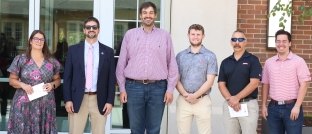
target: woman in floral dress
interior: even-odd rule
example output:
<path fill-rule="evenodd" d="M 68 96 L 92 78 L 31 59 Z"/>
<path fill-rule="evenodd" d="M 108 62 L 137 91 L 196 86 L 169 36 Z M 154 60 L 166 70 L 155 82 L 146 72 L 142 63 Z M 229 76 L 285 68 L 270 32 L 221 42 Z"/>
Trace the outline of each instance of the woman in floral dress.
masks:
<path fill-rule="evenodd" d="M 10 72 L 9 81 L 10 85 L 17 89 L 13 98 L 11 107 L 10 112 L 8 124 L 8 130 L 7 130 L 9 134 L 57 134 L 56 121 L 56 113 L 54 93 L 54 89 L 60 85 L 60 77 L 59 73 L 60 67 L 60 63 L 56 59 L 52 58 L 47 45 L 45 36 L 43 32 L 39 30 L 34 30 L 29 39 L 25 54 L 17 55 L 9 68 L 8 67 L 8 72 Z M 32 86 L 36 85 L 44 82 L 43 90 L 47 90 L 48 95 L 29 101 L 27 94 L 32 94 L 33 92 Z"/>

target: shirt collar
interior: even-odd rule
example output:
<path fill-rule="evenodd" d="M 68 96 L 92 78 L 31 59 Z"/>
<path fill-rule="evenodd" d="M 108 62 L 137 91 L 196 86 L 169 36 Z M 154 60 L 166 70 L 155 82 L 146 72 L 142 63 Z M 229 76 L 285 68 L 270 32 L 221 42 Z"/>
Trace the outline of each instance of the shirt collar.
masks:
<path fill-rule="evenodd" d="M 90 44 L 85 40 L 85 48 L 88 48 L 92 46 L 93 48 L 97 48 L 99 45 L 98 41 L 97 41 L 93 44 L 92 45 Z"/>
<path fill-rule="evenodd" d="M 294 56 L 294 54 L 290 51 L 288 55 L 287 56 L 286 60 L 289 60 L 293 58 Z M 278 54 L 277 55 L 273 57 L 275 61 L 280 61 Z"/>
<path fill-rule="evenodd" d="M 155 31 L 156 29 L 157 31 L 157 27 L 154 25 L 151 32 Z M 140 29 L 144 32 L 145 32 L 143 26 L 141 26 Z"/>
<path fill-rule="evenodd" d="M 198 53 L 204 53 L 205 49 L 204 45 L 201 45 L 201 47 Z M 190 45 L 187 49 L 188 54 L 189 53 L 194 53 L 191 51 L 191 47 Z"/>
<path fill-rule="evenodd" d="M 249 52 L 245 50 L 245 51 L 241 58 L 243 58 L 247 57 L 251 55 L 251 53 L 249 53 Z M 235 59 L 234 54 L 234 52 L 230 57 L 231 59 Z"/>

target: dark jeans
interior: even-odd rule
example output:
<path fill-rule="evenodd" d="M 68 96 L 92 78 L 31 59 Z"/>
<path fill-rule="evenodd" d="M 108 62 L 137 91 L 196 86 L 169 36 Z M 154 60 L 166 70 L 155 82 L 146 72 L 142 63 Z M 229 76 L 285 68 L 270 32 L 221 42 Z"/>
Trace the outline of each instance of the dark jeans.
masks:
<path fill-rule="evenodd" d="M 268 119 L 269 133 L 272 134 L 285 134 L 286 131 L 287 133 L 288 134 L 301 134 L 302 132 L 302 127 L 304 118 L 303 117 L 303 110 L 301 106 L 300 108 L 300 112 L 297 120 L 291 120 L 290 117 L 291 111 L 295 104 L 295 101 L 294 103 L 282 105 L 272 104 L 274 103 L 269 103 L 268 110 Z"/>
<path fill-rule="evenodd" d="M 165 104 L 163 101 L 167 86 L 167 82 L 165 81 L 161 81 L 149 84 L 145 84 L 127 80 L 126 83 L 126 90 L 128 98 L 127 103 L 128 112 L 130 124 L 131 134 L 142 134 L 146 131 L 147 134 L 159 134 L 160 132 L 160 127 L 164 110 Z"/>

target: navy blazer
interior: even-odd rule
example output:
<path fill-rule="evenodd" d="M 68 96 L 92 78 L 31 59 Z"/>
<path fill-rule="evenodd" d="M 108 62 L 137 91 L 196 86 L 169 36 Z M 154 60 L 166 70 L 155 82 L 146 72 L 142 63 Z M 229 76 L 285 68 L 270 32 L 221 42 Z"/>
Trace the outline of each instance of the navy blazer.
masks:
<path fill-rule="evenodd" d="M 85 75 L 84 52 L 84 41 L 83 41 L 75 45 L 69 47 L 67 54 L 65 65 L 64 75 L 63 80 L 64 80 L 63 89 L 64 100 L 65 102 L 69 101 L 73 101 L 74 113 L 78 113 L 81 105 L 85 90 L 85 85 L 86 79 Z M 104 114 L 103 108 L 106 103 L 114 104 L 115 90 L 115 80 L 116 82 L 115 71 L 114 50 L 111 48 L 99 42 L 99 65 L 98 69 L 97 92 L 97 101 L 99 112 L 102 114 Z"/>

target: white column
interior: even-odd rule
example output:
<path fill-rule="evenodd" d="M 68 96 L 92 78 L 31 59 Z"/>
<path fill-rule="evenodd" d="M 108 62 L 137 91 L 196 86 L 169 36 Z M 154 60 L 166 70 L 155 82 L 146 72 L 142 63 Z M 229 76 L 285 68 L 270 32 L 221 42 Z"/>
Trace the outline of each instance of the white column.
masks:
<path fill-rule="evenodd" d="M 94 11 L 93 16 L 99 19 L 100 24 L 100 28 L 99 41 L 110 47 L 113 47 L 113 40 L 114 34 L 113 36 L 114 24 L 114 0 L 94 0 Z"/>

